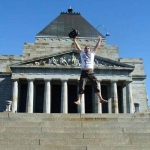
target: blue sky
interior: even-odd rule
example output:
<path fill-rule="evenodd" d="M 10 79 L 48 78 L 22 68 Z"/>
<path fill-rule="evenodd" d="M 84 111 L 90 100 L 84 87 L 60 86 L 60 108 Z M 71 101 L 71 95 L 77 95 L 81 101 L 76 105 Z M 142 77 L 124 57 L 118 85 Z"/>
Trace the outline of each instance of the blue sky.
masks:
<path fill-rule="evenodd" d="M 107 38 L 107 45 L 117 45 L 119 49 L 119 54 L 120 58 L 141 58 L 143 59 L 145 74 L 147 75 L 146 84 L 146 90 L 150 98 L 150 71 L 149 67 L 150 63 L 150 6 L 150 0 L 62 0 L 64 1 L 58 0 L 1 0 L 0 11 L 0 55 L 22 55 L 22 49 L 25 42 L 33 43 L 35 40 L 35 35 L 40 31 L 58 16 L 62 12 L 66 12 L 69 7 L 71 6 L 75 12 L 80 12 L 82 16 L 96 28 L 98 25 L 103 24 L 107 29 L 110 32 L 111 36 Z M 98 30 L 103 33 L 104 29 L 102 28 Z"/>

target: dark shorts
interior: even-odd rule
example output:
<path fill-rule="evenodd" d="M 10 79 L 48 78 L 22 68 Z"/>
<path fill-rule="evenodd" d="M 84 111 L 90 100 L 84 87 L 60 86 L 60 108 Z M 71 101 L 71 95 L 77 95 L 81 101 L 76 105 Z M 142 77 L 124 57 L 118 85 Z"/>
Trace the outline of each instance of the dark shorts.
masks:
<path fill-rule="evenodd" d="M 79 83 L 79 89 L 78 94 L 83 94 L 85 89 L 85 86 L 88 80 L 90 81 L 94 89 L 95 94 L 96 93 L 100 92 L 99 83 L 99 82 L 94 74 L 93 70 L 82 70 Z"/>

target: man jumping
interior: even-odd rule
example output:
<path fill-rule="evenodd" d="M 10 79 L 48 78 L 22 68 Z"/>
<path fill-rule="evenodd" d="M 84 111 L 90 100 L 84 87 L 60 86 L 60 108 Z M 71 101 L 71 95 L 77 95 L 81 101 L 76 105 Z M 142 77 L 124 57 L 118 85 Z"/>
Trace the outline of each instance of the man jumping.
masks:
<path fill-rule="evenodd" d="M 97 93 L 98 97 L 100 101 L 100 103 L 108 102 L 108 101 L 103 99 L 101 95 L 101 92 L 98 84 L 99 82 L 94 74 L 93 70 L 94 68 L 94 58 L 97 51 L 98 47 L 100 47 L 101 42 L 102 38 L 101 36 L 98 36 L 98 41 L 93 51 L 91 51 L 89 46 L 85 46 L 84 50 L 82 50 L 77 42 L 76 37 L 72 40 L 74 41 L 79 53 L 80 53 L 81 59 L 81 74 L 79 84 L 78 98 L 77 101 L 74 102 L 75 104 L 80 105 L 81 103 L 81 99 L 83 92 L 84 94 L 85 86 L 86 84 L 88 80 L 89 80 L 94 88 L 94 92 Z"/>

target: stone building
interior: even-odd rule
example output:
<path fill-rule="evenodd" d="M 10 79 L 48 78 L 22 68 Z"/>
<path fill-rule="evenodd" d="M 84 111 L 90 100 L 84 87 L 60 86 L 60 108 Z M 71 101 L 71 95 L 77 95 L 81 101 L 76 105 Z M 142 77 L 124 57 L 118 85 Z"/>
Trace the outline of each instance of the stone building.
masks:
<path fill-rule="evenodd" d="M 72 40 L 68 37 L 68 33 L 74 28 L 79 30 L 78 43 L 83 49 L 85 45 L 89 45 L 92 50 L 96 44 L 98 35 L 101 35 L 91 24 L 82 17 L 80 13 L 74 13 L 72 9 L 68 9 L 68 12 L 63 12 L 46 27 L 36 35 L 35 43 L 24 43 L 23 52 L 22 56 L 6 55 L 0 55 L 0 112 L 6 111 L 5 110 L 6 101 L 10 100 L 13 102 L 12 107 L 12 112 L 42 113 L 134 113 L 135 111 L 146 112 L 148 111 L 148 105 L 145 84 L 146 76 L 144 72 L 142 59 L 138 58 L 120 58 L 118 52 L 118 46 L 107 45 L 105 36 L 102 35 L 103 38 L 101 45 L 95 57 L 95 73 L 99 81 L 99 85 L 101 89 L 102 96 L 106 99 L 108 99 L 108 103 L 102 104 L 98 103 L 98 99 L 94 93 L 90 82 L 86 86 L 85 93 L 82 97 L 81 106 L 76 106 L 73 102 L 77 100 L 78 83 L 80 76 L 80 57 Z M 136 104 L 138 104 L 139 108 L 135 109 Z"/>

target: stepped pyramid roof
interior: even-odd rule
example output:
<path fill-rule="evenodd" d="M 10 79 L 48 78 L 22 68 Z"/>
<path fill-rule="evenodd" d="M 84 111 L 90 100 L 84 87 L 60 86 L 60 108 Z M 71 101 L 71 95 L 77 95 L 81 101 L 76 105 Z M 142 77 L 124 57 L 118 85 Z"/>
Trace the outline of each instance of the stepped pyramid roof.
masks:
<path fill-rule="evenodd" d="M 61 12 L 61 14 L 48 25 L 41 31 L 35 36 L 41 36 L 46 37 L 44 36 L 63 37 L 68 37 L 68 33 L 73 30 L 71 29 L 73 28 L 79 31 L 79 33 L 80 33 L 78 37 L 96 37 L 99 35 L 102 35 L 100 36 L 104 37 L 99 31 L 90 24 L 87 20 L 82 17 L 80 13 L 76 12 L 78 13 L 73 12 L 72 8 L 71 8 L 67 10 L 69 11 L 67 12 Z"/>

